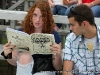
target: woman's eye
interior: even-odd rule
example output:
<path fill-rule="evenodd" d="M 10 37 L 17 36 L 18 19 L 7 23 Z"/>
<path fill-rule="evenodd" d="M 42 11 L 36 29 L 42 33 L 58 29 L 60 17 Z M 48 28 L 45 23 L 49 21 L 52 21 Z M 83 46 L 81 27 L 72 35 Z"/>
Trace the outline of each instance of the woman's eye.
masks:
<path fill-rule="evenodd" d="M 33 16 L 38 16 L 35 14 L 33 14 Z"/>
<path fill-rule="evenodd" d="M 42 18 L 42 16 L 39 17 Z"/>

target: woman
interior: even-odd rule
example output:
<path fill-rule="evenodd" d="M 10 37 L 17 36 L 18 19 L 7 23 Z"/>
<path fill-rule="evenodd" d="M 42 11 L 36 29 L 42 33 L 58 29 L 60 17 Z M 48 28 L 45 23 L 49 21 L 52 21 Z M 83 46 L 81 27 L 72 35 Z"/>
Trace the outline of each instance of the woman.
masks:
<path fill-rule="evenodd" d="M 29 34 L 34 33 L 43 33 L 54 34 L 55 40 L 56 43 L 51 45 L 49 46 L 51 46 L 50 50 L 56 53 L 56 55 L 48 54 L 49 55 L 43 54 L 45 55 L 41 54 L 35 54 L 31 56 L 29 52 L 20 52 L 17 50 L 13 50 L 14 47 L 17 47 L 15 46 L 11 46 L 11 42 L 8 42 L 8 43 L 4 45 L 4 52 L 2 54 L 5 58 L 6 56 L 7 61 L 11 64 L 17 66 L 17 70 L 16 75 L 33 75 L 31 74 L 36 75 L 55 75 L 55 72 L 46 72 L 49 71 L 60 70 L 62 66 L 61 51 L 61 40 L 59 34 L 55 31 L 54 30 L 54 22 L 53 17 L 49 4 L 46 0 L 37 0 L 31 8 L 29 9 L 27 14 L 24 20 L 23 20 L 21 29 L 18 30 L 25 32 Z M 48 59 L 50 58 L 52 63 L 48 64 L 52 66 L 50 69 L 51 70 L 41 70 L 37 71 L 36 68 L 38 69 L 39 68 L 41 67 L 41 64 L 40 67 L 35 66 L 40 62 L 43 60 L 40 60 L 38 59 L 42 59 L 44 60 L 45 58 Z M 12 57 L 13 58 L 9 59 L 7 57 L 9 53 L 12 53 Z M 42 62 L 42 65 L 46 62 L 44 62 L 44 63 Z M 38 60 L 39 60 L 39 62 L 37 62 Z"/>

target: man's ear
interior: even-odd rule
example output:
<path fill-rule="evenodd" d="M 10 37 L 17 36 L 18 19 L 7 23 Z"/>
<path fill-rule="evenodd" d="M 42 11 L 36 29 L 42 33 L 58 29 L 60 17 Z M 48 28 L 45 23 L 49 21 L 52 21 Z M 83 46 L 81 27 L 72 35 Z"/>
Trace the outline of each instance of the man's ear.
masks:
<path fill-rule="evenodd" d="M 87 25 L 87 21 L 83 21 L 82 24 L 82 26 L 86 26 Z"/>

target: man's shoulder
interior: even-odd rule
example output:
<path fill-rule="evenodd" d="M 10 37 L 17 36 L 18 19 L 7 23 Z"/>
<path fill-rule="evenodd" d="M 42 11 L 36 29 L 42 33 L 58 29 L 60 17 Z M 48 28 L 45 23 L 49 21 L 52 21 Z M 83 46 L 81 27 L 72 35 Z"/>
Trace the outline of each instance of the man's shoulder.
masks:
<path fill-rule="evenodd" d="M 77 36 L 72 32 L 68 34 L 67 38 L 73 39 L 77 37 Z"/>
<path fill-rule="evenodd" d="M 80 36 L 76 36 L 73 32 L 69 34 L 68 35 L 66 38 L 68 40 L 72 41 L 79 40 Z"/>
<path fill-rule="evenodd" d="M 97 31 L 98 32 L 100 33 L 100 25 L 96 25 Z"/>

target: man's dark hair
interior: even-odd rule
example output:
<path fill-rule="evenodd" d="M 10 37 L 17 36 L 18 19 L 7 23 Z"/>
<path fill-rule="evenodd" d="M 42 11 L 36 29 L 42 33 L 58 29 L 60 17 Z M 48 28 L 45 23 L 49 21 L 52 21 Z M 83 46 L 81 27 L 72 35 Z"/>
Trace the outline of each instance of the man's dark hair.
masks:
<path fill-rule="evenodd" d="M 72 7 L 70 10 L 69 15 L 68 13 L 68 18 L 74 17 L 75 19 L 79 24 L 80 26 L 83 21 L 88 21 L 91 25 L 95 25 L 94 20 L 94 15 L 91 9 L 87 6 L 83 4 L 79 5 L 75 6 L 77 7 Z"/>

